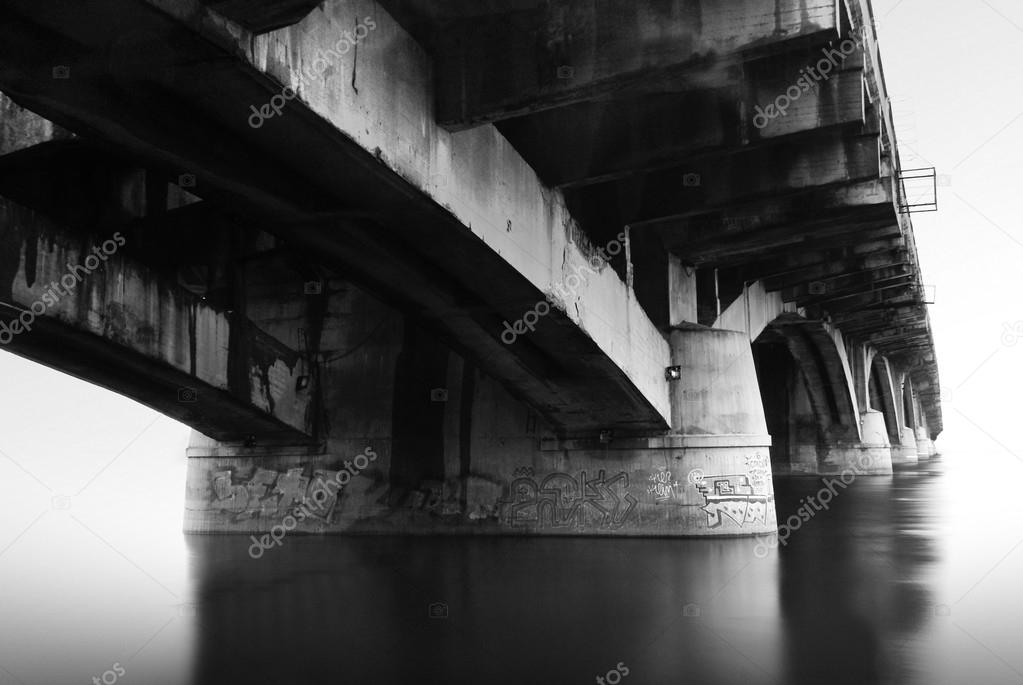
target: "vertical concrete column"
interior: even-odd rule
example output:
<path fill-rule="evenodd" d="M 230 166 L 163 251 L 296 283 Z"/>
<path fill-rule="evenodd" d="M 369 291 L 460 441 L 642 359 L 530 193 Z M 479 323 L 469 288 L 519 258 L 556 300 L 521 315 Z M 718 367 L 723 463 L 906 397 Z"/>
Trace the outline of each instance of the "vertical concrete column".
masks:
<path fill-rule="evenodd" d="M 918 446 L 915 432 L 911 427 L 902 426 L 900 436 L 900 444 L 892 446 L 892 457 L 893 465 L 918 463 Z"/>
<path fill-rule="evenodd" d="M 852 373 L 852 379 L 854 386 L 854 395 L 858 405 L 862 411 L 870 406 L 869 397 L 869 375 L 872 358 L 865 346 L 852 344 L 848 354 Z"/>
<path fill-rule="evenodd" d="M 883 413 L 877 410 L 867 409 L 860 414 L 860 439 L 825 439 L 819 447 L 818 474 L 823 475 L 827 474 L 832 475 L 850 471 L 858 475 L 892 475 L 892 450 Z"/>
<path fill-rule="evenodd" d="M 814 410 L 806 384 L 798 367 L 793 367 L 793 377 L 789 398 L 790 408 L 791 434 L 788 469 L 775 471 L 779 475 L 789 475 L 816 474 L 818 470 L 818 452 L 821 429 L 818 424 L 819 418 Z"/>
<path fill-rule="evenodd" d="M 683 263 L 681 259 L 672 254 L 668 254 L 669 301 L 669 322 L 671 326 L 677 326 L 687 323 L 694 324 L 698 323 L 697 288 L 696 269 Z"/>
<path fill-rule="evenodd" d="M 907 374 L 900 374 L 897 378 L 895 390 L 897 390 L 895 405 L 899 428 L 899 444 L 892 444 L 892 455 L 893 465 L 917 463 L 918 459 L 916 436 L 913 426 L 913 417 L 907 415 L 906 399 L 907 386 L 911 383 Z"/>
<path fill-rule="evenodd" d="M 925 460 L 938 455 L 933 441 L 929 436 L 925 428 L 918 428 L 916 431 L 916 439 L 918 460 Z"/>
<path fill-rule="evenodd" d="M 817 473 L 821 475 L 839 474 L 849 470 L 859 475 L 890 475 L 892 471 L 892 447 L 883 413 L 870 407 L 869 379 L 875 352 L 866 346 L 852 343 L 848 351 L 856 399 L 860 410 L 858 437 L 850 433 L 824 435 L 818 449 Z"/>
<path fill-rule="evenodd" d="M 672 426 L 675 440 L 681 449 L 674 455 L 675 471 L 686 474 L 680 498 L 687 532 L 694 535 L 740 535 L 770 532 L 776 529 L 775 509 L 770 454 L 771 439 L 768 433 L 750 343 L 745 333 L 688 325 L 674 328 L 670 338 L 673 363 L 680 368 L 680 377 L 672 385 Z"/>
<path fill-rule="evenodd" d="M 912 403 L 914 412 L 917 418 L 915 431 L 918 457 L 919 460 L 925 460 L 937 455 L 937 452 L 926 422 L 926 415 L 921 409 L 915 395 Z"/>

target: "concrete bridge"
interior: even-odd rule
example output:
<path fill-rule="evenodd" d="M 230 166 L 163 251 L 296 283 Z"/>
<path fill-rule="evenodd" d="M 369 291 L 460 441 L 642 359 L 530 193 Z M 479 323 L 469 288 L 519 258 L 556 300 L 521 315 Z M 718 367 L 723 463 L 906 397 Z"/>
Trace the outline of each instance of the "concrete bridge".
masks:
<path fill-rule="evenodd" d="M 346 532 L 637 535 L 749 535 L 776 530 L 773 476 L 891 474 L 893 464 L 931 457 L 942 424 L 933 341 L 869 0 L 502 0 L 103 0 L 88 3 L 7 0 L 0 16 L 0 344 L 18 354 L 124 394 L 196 428 L 189 457 L 185 528 L 195 532 Z"/>

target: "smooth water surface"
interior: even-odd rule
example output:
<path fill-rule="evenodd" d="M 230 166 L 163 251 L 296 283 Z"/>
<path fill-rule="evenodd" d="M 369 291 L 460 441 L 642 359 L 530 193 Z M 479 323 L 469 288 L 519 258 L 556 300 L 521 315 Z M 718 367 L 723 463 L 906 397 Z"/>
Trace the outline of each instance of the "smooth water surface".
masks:
<path fill-rule="evenodd" d="M 762 559 L 753 539 L 348 538 L 292 536 L 254 561 L 245 536 L 177 536 L 154 548 L 152 538 L 106 540 L 81 517 L 52 510 L 0 555 L 0 683 L 122 682 L 155 683 L 594 683 L 776 683 L 986 683 L 1023 683 L 1022 598 L 1017 589 L 1023 565 L 1021 504 L 1012 494 L 1011 481 L 975 471 L 954 455 L 900 469 L 894 477 L 861 477 Z M 776 480 L 778 516 L 783 520 L 823 486 L 820 479 Z M 1012 472 L 1021 468 L 1009 455 L 989 457 Z"/>

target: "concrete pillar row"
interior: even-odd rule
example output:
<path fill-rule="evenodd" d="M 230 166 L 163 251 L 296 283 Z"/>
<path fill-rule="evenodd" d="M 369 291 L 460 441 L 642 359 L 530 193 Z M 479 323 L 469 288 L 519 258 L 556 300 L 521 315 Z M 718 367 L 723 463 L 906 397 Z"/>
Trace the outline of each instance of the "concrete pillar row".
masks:
<path fill-rule="evenodd" d="M 861 413 L 860 420 L 862 439 L 852 435 L 839 434 L 835 431 L 818 436 L 816 442 L 796 442 L 791 447 L 789 470 L 779 471 L 779 475 L 805 476 L 836 475 L 849 471 L 857 475 L 892 475 L 893 454 L 882 412 L 869 409 Z"/>
<path fill-rule="evenodd" d="M 892 456 L 894 465 L 917 463 L 919 459 L 915 427 L 916 420 L 912 407 L 907 407 L 907 397 L 911 397 L 911 380 L 908 373 L 900 373 L 896 385 L 898 399 L 896 403 L 897 415 L 900 422 L 900 437 L 899 444 L 892 447 Z"/>

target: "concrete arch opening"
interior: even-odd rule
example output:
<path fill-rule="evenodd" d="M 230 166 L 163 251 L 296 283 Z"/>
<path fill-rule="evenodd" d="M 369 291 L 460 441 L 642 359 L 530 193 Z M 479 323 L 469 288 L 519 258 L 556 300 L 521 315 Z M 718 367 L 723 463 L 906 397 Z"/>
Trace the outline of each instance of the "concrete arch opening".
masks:
<path fill-rule="evenodd" d="M 897 394 L 894 385 L 893 375 L 887 359 L 880 355 L 874 355 L 870 365 L 870 372 L 867 378 L 867 395 L 870 408 L 882 412 L 886 430 L 891 444 L 898 445 L 901 441 L 901 421 L 898 414 L 896 402 Z"/>
<path fill-rule="evenodd" d="M 867 413 L 861 418 L 853 390 L 852 375 L 844 344 L 824 323 L 807 319 L 799 315 L 786 312 L 771 322 L 753 342 L 753 353 L 764 411 L 772 441 L 771 454 L 773 472 L 777 475 L 814 475 L 841 472 L 847 468 L 866 475 L 891 473 L 891 451 L 888 444 L 864 442 L 863 422 L 872 417 Z"/>

